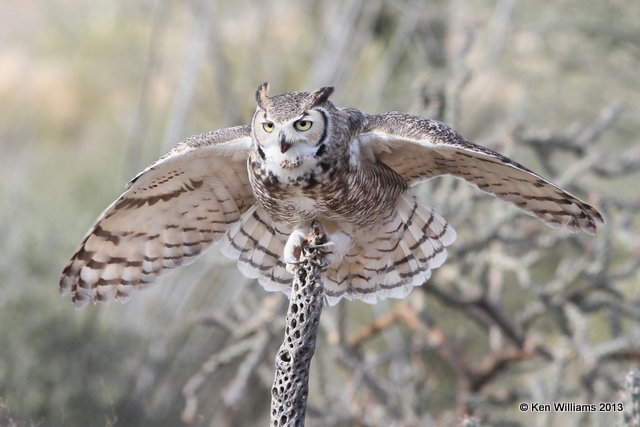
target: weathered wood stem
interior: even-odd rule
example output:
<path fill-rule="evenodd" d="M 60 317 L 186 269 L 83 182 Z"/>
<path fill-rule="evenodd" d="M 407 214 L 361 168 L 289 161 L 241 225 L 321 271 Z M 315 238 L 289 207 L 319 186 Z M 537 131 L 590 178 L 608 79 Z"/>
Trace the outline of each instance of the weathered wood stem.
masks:
<path fill-rule="evenodd" d="M 316 246 L 326 243 L 326 236 L 319 223 L 313 224 L 302 250 L 301 263 L 296 270 L 292 286 L 290 302 L 287 314 L 284 340 L 276 356 L 275 365 L 276 369 L 274 382 L 272 388 L 271 427 L 304 426 L 311 359 L 314 353 L 320 316 L 323 306 L 323 286 L 320 274 L 326 253 L 323 249 Z"/>

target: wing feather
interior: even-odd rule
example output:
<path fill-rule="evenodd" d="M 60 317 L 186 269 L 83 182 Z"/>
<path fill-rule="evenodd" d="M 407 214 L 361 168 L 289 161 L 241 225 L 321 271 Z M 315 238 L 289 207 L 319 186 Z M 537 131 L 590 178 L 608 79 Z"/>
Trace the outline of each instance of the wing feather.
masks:
<path fill-rule="evenodd" d="M 102 213 L 89 231 L 62 273 L 60 287 L 61 293 L 70 293 L 74 303 L 78 309 L 91 301 L 126 300 L 133 290 L 152 283 L 166 271 L 190 262 L 220 239 L 231 225 L 237 221 L 254 202 L 246 165 L 251 140 L 249 126 L 239 126 L 195 136 L 187 139 L 136 176 L 127 184 L 125 192 Z"/>
<path fill-rule="evenodd" d="M 595 234 L 597 224 L 603 222 L 603 218 L 597 210 L 518 163 L 498 153 L 467 141 L 456 132 L 443 123 L 425 118 L 392 112 L 379 115 L 369 115 L 363 130 L 356 140 L 366 150 L 372 150 L 377 160 L 384 163 L 398 173 L 411 185 L 436 176 L 449 174 L 472 183 L 482 190 L 514 204 L 526 212 L 539 218 L 552 227 L 564 226 L 573 231 L 582 231 Z"/>

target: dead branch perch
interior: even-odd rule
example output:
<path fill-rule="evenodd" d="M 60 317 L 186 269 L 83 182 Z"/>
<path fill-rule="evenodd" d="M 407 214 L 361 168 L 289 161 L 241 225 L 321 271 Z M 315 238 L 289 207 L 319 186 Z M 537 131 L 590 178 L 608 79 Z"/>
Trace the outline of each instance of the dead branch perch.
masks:
<path fill-rule="evenodd" d="M 308 392 L 308 384 L 311 359 L 314 353 L 318 326 L 323 304 L 323 286 L 320 275 L 326 253 L 316 246 L 326 243 L 326 237 L 319 223 L 314 222 L 309 235 L 303 245 L 301 263 L 295 271 L 291 293 L 291 297 L 287 313 L 284 340 L 277 354 L 275 363 L 276 371 L 272 391 L 271 414 L 271 427 L 295 426 L 303 426 L 304 422 Z"/>

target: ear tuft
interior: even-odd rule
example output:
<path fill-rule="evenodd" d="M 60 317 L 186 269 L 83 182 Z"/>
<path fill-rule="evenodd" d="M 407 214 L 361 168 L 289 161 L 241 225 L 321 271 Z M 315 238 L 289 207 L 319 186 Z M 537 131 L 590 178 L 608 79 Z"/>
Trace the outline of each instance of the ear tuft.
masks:
<path fill-rule="evenodd" d="M 261 109 L 266 110 L 268 106 L 269 102 L 268 94 L 269 90 L 269 83 L 265 82 L 257 89 L 255 97 L 258 105 Z"/>
<path fill-rule="evenodd" d="M 311 93 L 308 97 L 307 105 L 307 109 L 314 107 L 327 101 L 330 95 L 333 93 L 334 89 L 333 87 L 323 87 L 318 89 Z"/>

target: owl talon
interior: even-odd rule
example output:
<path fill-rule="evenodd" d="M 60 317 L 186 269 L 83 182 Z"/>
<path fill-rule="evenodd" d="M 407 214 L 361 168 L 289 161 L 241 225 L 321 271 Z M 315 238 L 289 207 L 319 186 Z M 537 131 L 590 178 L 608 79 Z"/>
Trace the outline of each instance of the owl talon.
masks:
<path fill-rule="evenodd" d="M 323 257 L 321 261 L 318 265 L 321 269 L 324 269 L 328 267 L 332 264 L 333 260 L 333 256 L 329 255 L 328 255 L 324 257 Z"/>
<path fill-rule="evenodd" d="M 315 250 L 319 250 L 323 252 L 329 253 L 334 251 L 336 247 L 336 244 L 332 242 L 327 242 L 322 244 L 308 245 L 308 248 L 311 249 Z"/>
<path fill-rule="evenodd" d="M 303 250 L 318 250 L 324 253 L 319 265 L 323 269 L 340 262 L 352 243 L 351 237 L 341 231 L 328 236 L 328 242 L 317 244 L 308 244 L 307 238 L 309 233 L 303 229 L 295 229 L 291 234 L 285 246 L 284 253 L 284 259 L 287 271 L 293 274 L 298 267 L 302 262 Z"/>
<path fill-rule="evenodd" d="M 310 245 L 309 244 L 308 249 L 317 250 L 321 252 L 323 256 L 319 259 L 318 266 L 322 269 L 324 269 L 331 265 L 336 259 L 336 244 L 330 241 L 322 244 Z"/>
<path fill-rule="evenodd" d="M 310 246 L 308 247 L 317 249 L 325 253 L 321 267 L 322 269 L 341 263 L 344 256 L 352 246 L 352 238 L 347 234 L 343 232 L 337 232 L 328 236 L 328 240 L 326 243 Z"/>
<path fill-rule="evenodd" d="M 305 262 L 303 261 L 298 261 L 292 260 L 288 262 L 287 261 L 285 267 L 288 272 L 292 274 L 295 274 L 296 269 L 302 264 Z"/>

